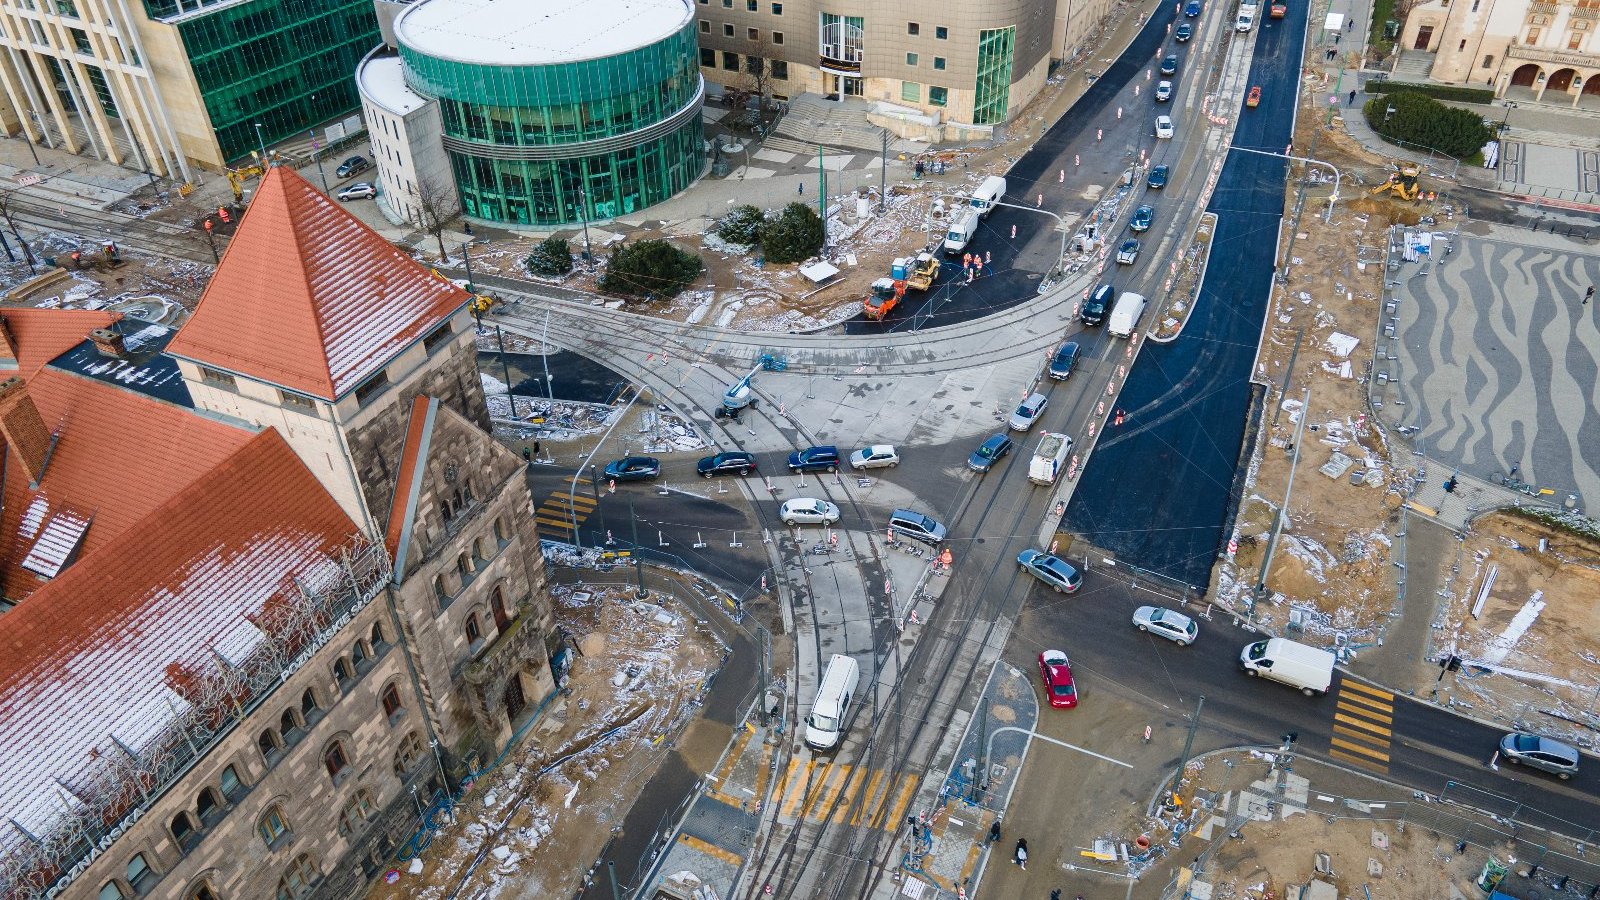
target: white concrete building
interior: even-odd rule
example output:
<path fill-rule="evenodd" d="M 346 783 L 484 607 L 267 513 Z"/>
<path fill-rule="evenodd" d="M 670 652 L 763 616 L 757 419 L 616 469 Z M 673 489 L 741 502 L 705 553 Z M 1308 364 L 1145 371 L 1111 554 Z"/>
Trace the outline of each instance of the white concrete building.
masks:
<path fill-rule="evenodd" d="M 1401 57 L 1396 71 L 1409 71 L 1437 81 L 1489 88 L 1502 98 L 1600 109 L 1600 36 L 1600 0 L 1430 0 L 1411 11 L 1400 37 Z"/>

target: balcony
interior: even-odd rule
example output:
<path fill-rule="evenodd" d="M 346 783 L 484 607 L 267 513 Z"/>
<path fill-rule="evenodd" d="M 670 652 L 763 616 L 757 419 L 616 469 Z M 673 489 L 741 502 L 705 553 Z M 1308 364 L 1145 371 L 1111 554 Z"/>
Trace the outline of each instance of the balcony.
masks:
<path fill-rule="evenodd" d="M 1513 59 L 1522 59 L 1558 65 L 1591 68 L 1600 68 L 1600 53 L 1547 49 L 1532 47 L 1521 44 L 1511 44 L 1506 51 L 1506 57 Z"/>
<path fill-rule="evenodd" d="M 839 74 L 861 75 L 861 48 L 839 44 L 822 44 L 818 65 L 822 70 Z"/>

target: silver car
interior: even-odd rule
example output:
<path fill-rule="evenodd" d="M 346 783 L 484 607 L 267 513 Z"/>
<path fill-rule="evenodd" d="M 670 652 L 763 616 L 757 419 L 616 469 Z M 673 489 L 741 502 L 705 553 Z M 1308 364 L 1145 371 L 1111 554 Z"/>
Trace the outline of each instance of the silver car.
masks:
<path fill-rule="evenodd" d="M 1522 732 L 1514 732 L 1503 736 L 1499 746 L 1499 752 L 1507 761 L 1524 765 L 1557 775 L 1560 779 L 1567 779 L 1578 772 L 1580 753 L 1572 746 L 1550 738 Z"/>
<path fill-rule="evenodd" d="M 853 468 L 858 470 L 882 467 L 893 467 L 898 465 L 899 459 L 896 448 L 891 445 L 873 445 L 859 449 L 850 455 L 850 463 Z"/>
<path fill-rule="evenodd" d="M 1034 392 L 1024 399 L 1011 416 L 1008 423 L 1010 429 L 1025 432 L 1029 431 L 1042 415 L 1049 399 L 1042 393 Z"/>
<path fill-rule="evenodd" d="M 780 508 L 780 518 L 786 525 L 809 524 L 832 524 L 840 519 L 840 510 L 834 503 L 812 498 L 796 498 L 783 503 Z"/>
<path fill-rule="evenodd" d="M 1179 612 L 1154 606 L 1141 606 L 1135 610 L 1131 622 L 1138 630 L 1169 639 L 1183 646 L 1193 643 L 1198 635 L 1198 625 L 1193 619 Z"/>

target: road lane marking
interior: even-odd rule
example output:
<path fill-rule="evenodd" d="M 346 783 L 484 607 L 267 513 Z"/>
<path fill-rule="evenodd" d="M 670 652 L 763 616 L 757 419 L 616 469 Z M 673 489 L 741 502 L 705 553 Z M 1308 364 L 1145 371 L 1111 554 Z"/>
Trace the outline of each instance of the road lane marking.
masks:
<path fill-rule="evenodd" d="M 1351 689 L 1387 701 L 1391 701 L 1395 698 L 1392 692 L 1379 689 L 1354 681 L 1346 679 L 1341 681 L 1341 691 Z"/>
<path fill-rule="evenodd" d="M 1331 738 L 1330 742 L 1333 747 L 1340 748 L 1346 751 L 1359 754 L 1386 763 L 1390 760 L 1388 754 L 1364 745 L 1342 740 L 1338 738 Z"/>
<path fill-rule="evenodd" d="M 1381 764 L 1356 756 L 1343 753 L 1336 749 L 1330 751 L 1330 757 L 1355 765 L 1378 774 L 1388 774 L 1388 765 Z"/>
<path fill-rule="evenodd" d="M 1334 717 L 1335 722 L 1342 723 L 1351 727 L 1368 731 L 1388 739 L 1392 733 L 1390 729 L 1379 724 L 1358 718 L 1336 713 Z"/>
<path fill-rule="evenodd" d="M 1332 730 L 1333 733 L 1355 740 L 1363 742 L 1378 749 L 1386 751 L 1389 746 L 1387 740 L 1365 733 L 1353 730 L 1341 725 L 1335 725 Z"/>
<path fill-rule="evenodd" d="M 815 759 L 803 760 L 791 758 L 785 778 L 785 790 L 779 814 L 786 818 L 795 818 L 799 813 L 799 808 L 804 798 L 805 789 L 810 779 L 811 769 L 817 764 Z"/>
<path fill-rule="evenodd" d="M 1393 714 L 1393 704 L 1382 704 L 1360 695 L 1341 694 L 1338 699 L 1338 704 L 1343 708 L 1353 711 L 1365 711 L 1370 710 L 1371 714 L 1378 715 Z"/>
<path fill-rule="evenodd" d="M 852 766 L 834 764 L 829 767 L 817 792 L 811 802 L 807 804 L 806 814 L 808 818 L 814 818 L 817 814 L 826 809 L 834 796 L 838 794 L 849 778 Z"/>

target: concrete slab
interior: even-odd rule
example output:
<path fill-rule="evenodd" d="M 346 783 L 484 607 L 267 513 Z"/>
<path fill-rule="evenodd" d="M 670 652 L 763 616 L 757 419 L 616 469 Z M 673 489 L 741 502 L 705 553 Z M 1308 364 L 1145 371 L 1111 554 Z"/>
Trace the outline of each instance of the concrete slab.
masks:
<path fill-rule="evenodd" d="M 775 149 L 764 148 L 751 154 L 754 159 L 759 159 L 764 161 L 782 164 L 786 164 L 792 162 L 798 154 Z"/>
<path fill-rule="evenodd" d="M 776 174 L 775 170 L 756 167 L 742 167 L 736 171 L 734 177 L 749 180 L 763 179 L 772 177 Z"/>

